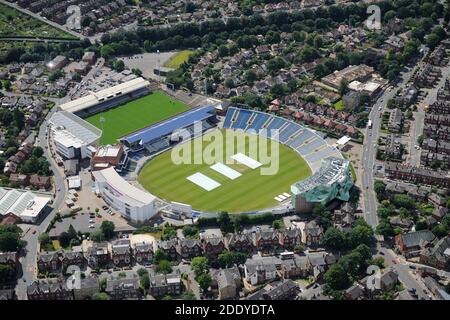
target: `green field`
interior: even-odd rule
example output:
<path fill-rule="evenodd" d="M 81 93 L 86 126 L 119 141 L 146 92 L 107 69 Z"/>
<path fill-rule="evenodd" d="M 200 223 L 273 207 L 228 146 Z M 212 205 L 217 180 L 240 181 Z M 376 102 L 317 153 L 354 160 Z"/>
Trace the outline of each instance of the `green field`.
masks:
<path fill-rule="evenodd" d="M 166 62 L 164 66 L 170 68 L 176 69 L 179 68 L 181 64 L 182 64 L 188 60 L 189 56 L 193 54 L 193 51 L 188 50 L 184 50 L 177 53 L 173 56 Z"/>
<path fill-rule="evenodd" d="M 169 96 L 162 92 L 155 92 L 150 94 L 109 110 L 94 115 L 85 119 L 88 122 L 101 129 L 100 117 L 104 117 L 105 121 L 103 124 L 103 132 L 100 143 L 103 144 L 111 144 L 116 143 L 118 138 L 122 137 L 130 133 L 166 119 L 183 112 L 189 109 L 189 106 Z"/>
<path fill-rule="evenodd" d="M 3 4 L 0 4 L 0 37 L 15 37 L 38 38 L 48 39 L 53 38 L 61 39 L 76 40 L 77 38 L 70 34 L 54 27 L 35 18 L 25 14 L 15 9 Z"/>
<path fill-rule="evenodd" d="M 228 178 L 210 168 L 210 164 L 187 164 L 175 165 L 171 160 L 171 150 L 164 152 L 148 162 L 141 171 L 138 178 L 139 183 L 156 196 L 166 200 L 190 204 L 194 209 L 213 212 L 226 211 L 235 213 L 270 208 L 279 203 L 273 198 L 285 192 L 290 192 L 290 185 L 311 175 L 311 171 L 305 160 L 298 156 L 296 152 L 286 146 L 279 144 L 280 162 L 278 173 L 274 175 L 261 175 L 260 167 L 253 170 L 241 164 L 235 163 L 229 165 L 228 160 L 221 161 L 243 175 L 234 180 Z M 208 192 L 185 178 L 197 172 L 200 172 L 222 184 L 215 189 Z M 245 154 L 249 155 L 249 144 L 247 139 Z M 203 142 L 203 150 L 211 143 Z M 208 133 L 205 138 L 211 137 L 212 133 Z"/>

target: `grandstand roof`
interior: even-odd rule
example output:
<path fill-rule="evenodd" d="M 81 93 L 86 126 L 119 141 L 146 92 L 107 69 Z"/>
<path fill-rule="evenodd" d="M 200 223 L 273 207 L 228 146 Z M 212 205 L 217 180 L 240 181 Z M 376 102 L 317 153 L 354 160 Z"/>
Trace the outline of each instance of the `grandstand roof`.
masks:
<path fill-rule="evenodd" d="M 323 160 L 322 165 L 318 171 L 307 179 L 298 182 L 293 185 L 291 189 L 295 194 L 301 194 L 313 189 L 319 186 L 330 186 L 337 182 L 347 179 L 348 175 L 349 161 L 344 159 L 334 157 L 330 157 Z"/>
<path fill-rule="evenodd" d="M 140 77 L 135 79 L 134 79 L 109 88 L 102 90 L 63 104 L 59 106 L 60 110 L 75 113 L 80 111 L 94 106 L 101 102 L 105 101 L 114 97 L 125 95 L 150 85 L 149 82 Z"/>
<path fill-rule="evenodd" d="M 39 196 L 35 194 L 30 191 L 26 191 L 14 189 L 7 190 L 9 189 L 0 188 L 0 214 L 3 215 L 11 213 L 26 220 L 32 219 L 38 215 L 49 201 L 51 197 Z"/>
<path fill-rule="evenodd" d="M 122 202 L 126 203 L 132 206 L 141 206 L 146 205 L 150 203 L 156 199 L 153 195 L 134 186 L 129 183 L 125 180 L 117 173 L 113 167 L 111 167 L 106 169 L 92 172 L 93 175 L 96 181 L 105 182 L 115 191 L 116 197 L 121 198 Z"/>
<path fill-rule="evenodd" d="M 121 141 L 124 141 L 130 144 L 137 142 L 144 144 L 156 139 L 167 135 L 179 129 L 187 127 L 191 125 L 195 122 L 205 120 L 212 116 L 212 113 L 216 107 L 212 106 L 205 106 L 203 107 L 197 108 L 183 113 L 167 120 L 161 122 L 150 127 L 142 129 L 134 133 L 128 135 L 122 138 Z"/>
<path fill-rule="evenodd" d="M 56 131 L 59 132 L 58 136 L 67 144 L 77 145 L 81 143 L 89 144 L 95 141 L 101 137 L 102 131 L 94 126 L 75 115 L 69 112 L 63 111 L 54 113 L 49 120 L 50 125 L 60 129 Z"/>

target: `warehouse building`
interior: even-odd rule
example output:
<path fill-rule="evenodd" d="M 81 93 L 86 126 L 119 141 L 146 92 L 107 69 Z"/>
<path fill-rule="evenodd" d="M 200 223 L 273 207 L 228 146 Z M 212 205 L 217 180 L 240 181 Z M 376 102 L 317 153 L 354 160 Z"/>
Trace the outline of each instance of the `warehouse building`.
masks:
<path fill-rule="evenodd" d="M 28 223 L 36 223 L 39 219 L 44 210 L 51 199 L 50 196 L 38 195 L 30 191 L 0 188 L 0 214 L 2 217 L 8 215 L 13 214 L 23 222 Z"/>

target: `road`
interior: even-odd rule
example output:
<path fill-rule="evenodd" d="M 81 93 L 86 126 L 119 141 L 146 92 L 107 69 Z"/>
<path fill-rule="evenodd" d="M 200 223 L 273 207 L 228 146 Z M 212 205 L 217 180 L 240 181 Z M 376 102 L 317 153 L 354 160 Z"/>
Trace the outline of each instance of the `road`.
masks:
<path fill-rule="evenodd" d="M 56 112 L 59 104 L 68 100 L 70 96 L 78 90 L 76 85 L 65 98 L 54 100 L 56 103 L 53 109 L 48 113 L 39 130 L 35 145 L 43 147 L 45 157 L 49 162 L 54 175 L 55 195 L 52 206 L 52 210 L 39 225 L 31 225 L 22 226 L 24 230 L 29 230 L 24 232 L 23 240 L 27 241 L 27 245 L 25 249 L 26 255 L 20 259 L 22 267 L 23 273 L 22 277 L 20 278 L 16 287 L 16 293 L 19 300 L 27 300 L 26 291 L 27 285 L 36 279 L 36 260 L 38 252 L 38 239 L 39 235 L 45 232 L 50 222 L 59 210 L 63 203 L 66 196 L 67 188 L 65 181 L 65 177 L 60 167 L 59 168 L 51 155 L 51 152 L 48 148 L 48 136 L 46 136 L 47 124 L 48 119 Z M 102 67 L 104 63 L 104 59 L 99 59 L 95 66 L 91 70 L 81 81 L 86 81 L 94 76 L 97 70 Z"/>
<path fill-rule="evenodd" d="M 420 299 L 430 300 L 429 294 L 425 294 L 424 289 L 429 292 L 422 280 L 420 276 L 414 274 L 412 269 L 409 266 L 414 264 L 409 263 L 402 258 L 398 256 L 390 249 L 385 248 L 378 245 L 378 251 L 383 253 L 382 257 L 384 257 L 386 267 L 391 267 L 398 273 L 399 279 L 402 283 L 405 289 L 415 289 L 418 297 Z"/>
<path fill-rule="evenodd" d="M 368 224 L 374 228 L 378 225 L 377 206 L 376 195 L 373 187 L 374 181 L 373 173 L 376 161 L 376 145 L 378 140 L 381 121 L 381 115 L 389 100 L 393 98 L 399 88 L 403 88 L 408 82 L 413 74 L 415 68 L 411 68 L 402 73 L 400 82 L 391 90 L 385 90 L 375 103 L 372 108 L 369 114 L 369 118 L 372 122 L 372 129 L 366 129 L 362 156 L 361 161 L 364 210 L 365 219 Z"/>

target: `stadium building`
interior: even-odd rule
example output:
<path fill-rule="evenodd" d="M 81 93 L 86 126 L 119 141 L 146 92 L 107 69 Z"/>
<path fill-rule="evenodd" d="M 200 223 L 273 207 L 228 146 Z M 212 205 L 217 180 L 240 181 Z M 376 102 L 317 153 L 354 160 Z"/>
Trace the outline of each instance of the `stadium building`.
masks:
<path fill-rule="evenodd" d="M 97 144 L 101 136 L 102 131 L 94 126 L 75 115 L 69 112 L 61 111 L 53 114 L 49 121 L 51 135 L 55 144 L 57 153 L 66 159 L 83 159 L 92 156 L 90 146 Z"/>
<path fill-rule="evenodd" d="M 157 212 L 156 199 L 153 195 L 130 184 L 117 173 L 113 167 L 110 167 L 106 169 L 92 172 L 92 175 L 95 181 L 95 192 L 100 195 L 101 195 L 105 202 L 122 214 L 123 217 L 134 222 L 139 223 L 144 222 L 152 218 Z"/>
<path fill-rule="evenodd" d="M 60 105 L 59 110 L 70 112 L 84 118 L 122 104 L 126 102 L 148 94 L 150 90 L 149 87 L 150 83 L 142 78 L 137 78 L 117 85 L 82 97 Z"/>
<path fill-rule="evenodd" d="M 341 158 L 330 157 L 323 160 L 320 169 L 314 174 L 305 180 L 297 182 L 291 186 L 291 191 L 294 196 L 292 197 L 293 205 L 297 213 L 306 213 L 311 212 L 314 204 L 319 203 L 324 205 L 334 199 L 339 199 L 344 201 L 348 201 L 350 197 L 349 192 L 353 185 L 349 161 Z"/>
<path fill-rule="evenodd" d="M 216 121 L 215 110 L 215 106 L 205 106 L 194 109 L 188 111 L 166 120 L 143 129 L 137 131 L 126 136 L 121 139 L 122 143 L 133 151 L 143 150 L 145 148 L 151 154 L 152 154 L 170 147 L 174 141 L 171 141 L 171 135 L 181 129 L 186 129 L 192 137 L 194 134 L 194 123 L 202 122 L 202 132 L 214 127 Z"/>
<path fill-rule="evenodd" d="M 51 199 L 50 197 L 38 195 L 30 191 L 0 188 L 0 215 L 3 217 L 12 214 L 18 218 L 23 222 L 28 223 L 36 223 Z"/>

